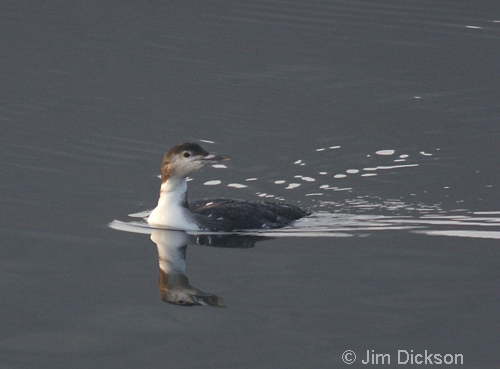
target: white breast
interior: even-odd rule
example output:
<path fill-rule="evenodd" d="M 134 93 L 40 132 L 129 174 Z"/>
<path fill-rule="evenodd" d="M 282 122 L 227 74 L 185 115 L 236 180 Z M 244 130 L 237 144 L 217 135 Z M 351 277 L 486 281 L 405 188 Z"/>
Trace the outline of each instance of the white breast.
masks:
<path fill-rule="evenodd" d="M 157 207 L 153 210 L 147 220 L 150 225 L 172 229 L 187 230 L 201 230 L 194 222 L 189 211 L 182 206 L 187 189 L 186 179 L 173 181 L 169 180 L 162 184 L 160 192 L 160 196 Z"/>

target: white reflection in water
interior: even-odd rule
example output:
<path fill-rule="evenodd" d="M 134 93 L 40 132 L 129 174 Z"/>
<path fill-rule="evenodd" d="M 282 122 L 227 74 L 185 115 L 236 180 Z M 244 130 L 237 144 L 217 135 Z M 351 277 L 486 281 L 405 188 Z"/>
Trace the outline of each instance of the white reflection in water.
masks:
<path fill-rule="evenodd" d="M 500 239 L 500 217 L 478 217 L 471 213 L 460 215 L 439 214 L 419 216 L 396 216 L 361 214 L 356 215 L 339 213 L 334 213 L 318 211 L 309 216 L 296 221 L 293 225 L 279 229 L 253 230 L 233 232 L 217 232 L 189 231 L 188 234 L 196 235 L 205 234 L 230 234 L 253 235 L 269 237 L 365 237 L 381 231 L 404 231 L 432 236 L 444 236 Z M 108 224 L 113 229 L 130 232 L 150 234 L 154 229 L 145 222 L 124 222 L 116 220 Z M 497 216 L 500 212 L 493 212 Z M 399 205 L 396 200 L 395 206 Z"/>
<path fill-rule="evenodd" d="M 236 183 L 231 183 L 227 185 L 228 187 L 237 188 L 245 188 L 249 186 L 247 186 L 242 184 Z"/>
<path fill-rule="evenodd" d="M 336 186 L 332 187 L 331 187 L 328 185 L 322 185 L 318 188 L 325 190 L 341 191 L 352 190 L 352 188 L 348 187 L 350 188 L 344 187 L 346 188 L 340 188 Z"/>
<path fill-rule="evenodd" d="M 388 170 L 404 168 L 415 167 L 419 166 L 419 164 L 399 164 L 401 165 L 383 166 L 379 166 L 372 168 L 363 168 L 363 170 L 367 171 L 384 170 Z"/>
<path fill-rule="evenodd" d="M 311 177 L 302 177 L 301 179 L 304 181 L 309 182 L 313 182 L 317 180 Z"/>
<path fill-rule="evenodd" d="M 399 155 L 393 160 L 394 164 L 390 165 L 385 164 L 383 165 L 369 166 L 357 168 L 346 168 L 344 173 L 338 171 L 336 174 L 330 175 L 333 179 L 342 180 L 350 176 L 361 178 L 365 178 L 377 176 L 377 171 L 392 171 L 401 169 L 403 170 L 408 168 L 417 167 L 421 165 L 420 163 L 406 163 L 410 156 L 407 152 Z M 382 161 L 384 156 L 390 156 L 395 155 L 396 151 L 395 149 L 383 149 L 375 151 L 375 156 L 369 154 L 365 157 L 372 158 L 371 161 L 375 160 L 376 156 L 380 156 Z M 306 182 L 314 182 L 318 179 L 303 174 L 298 175 L 294 175 L 293 178 L 298 178 Z M 336 187 L 337 186 L 320 184 L 318 188 L 322 190 L 341 190 Z M 315 149 L 315 153 L 321 155 L 328 155 L 326 148 L 323 147 Z M 293 164 L 303 166 L 307 165 L 304 159 L 297 159 Z M 298 184 L 290 183 L 285 189 L 290 190 L 298 187 Z M 433 154 L 422 151 L 418 152 L 422 156 L 433 156 Z M 327 170 L 318 172 L 322 176 L 328 176 Z M 287 180 L 277 180 L 273 183 L 280 184 L 285 183 Z M 342 146 L 329 146 L 328 149 L 338 149 Z M 337 166 L 338 164 L 334 162 L 336 164 L 329 164 L 333 167 Z M 304 194 L 304 196 L 312 196 L 310 192 L 309 194 Z M 343 188 L 342 190 L 353 189 L 350 187 L 348 188 Z M 328 163 L 330 163 L 331 157 L 328 157 Z M 311 189 L 309 184 L 307 189 Z M 437 148 L 434 150 L 438 151 L 440 149 Z M 313 196 L 319 196 L 320 191 L 317 195 Z"/>
<path fill-rule="evenodd" d="M 476 231 L 472 230 L 464 231 L 457 230 L 453 231 L 447 230 L 442 230 L 440 231 L 416 231 L 413 233 L 420 233 L 429 235 L 434 236 L 441 236 L 460 237 L 477 238 L 500 239 L 500 231 L 493 232 L 487 231 Z"/>

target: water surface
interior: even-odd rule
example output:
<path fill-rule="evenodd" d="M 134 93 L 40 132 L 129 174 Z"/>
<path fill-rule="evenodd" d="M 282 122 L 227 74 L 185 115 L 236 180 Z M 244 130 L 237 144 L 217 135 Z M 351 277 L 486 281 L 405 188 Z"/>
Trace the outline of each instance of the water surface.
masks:
<path fill-rule="evenodd" d="M 3 81 L 1 153 L 2 191 L 1 257 L 2 323 L 0 338 L 1 368 L 178 367 L 206 368 L 217 367 L 343 367 L 342 353 L 350 349 L 359 356 L 351 367 L 360 367 L 367 350 L 391 355 L 394 368 L 398 350 L 463 355 L 466 368 L 496 368 L 500 358 L 495 344 L 499 329 L 499 129 L 498 48 L 500 20 L 493 6 L 468 4 L 337 1 L 315 2 L 238 1 L 192 3 L 78 3 L 56 4 L 14 2 L 2 4 Z M 189 235 L 184 257 L 171 259 L 182 267 L 191 287 L 213 297 L 206 299 L 224 307 L 183 307 L 165 303 L 165 279 L 157 257 L 170 254 L 129 223 L 140 219 L 128 216 L 153 208 L 158 197 L 160 157 L 173 145 L 194 140 L 208 150 L 232 156 L 226 167 L 204 169 L 189 182 L 190 197 L 226 196 L 248 199 L 282 200 L 313 210 L 315 216 L 285 230 L 247 235 L 251 239 L 220 243 L 215 236 Z M 133 232 L 118 231 L 107 225 L 117 219 Z"/>

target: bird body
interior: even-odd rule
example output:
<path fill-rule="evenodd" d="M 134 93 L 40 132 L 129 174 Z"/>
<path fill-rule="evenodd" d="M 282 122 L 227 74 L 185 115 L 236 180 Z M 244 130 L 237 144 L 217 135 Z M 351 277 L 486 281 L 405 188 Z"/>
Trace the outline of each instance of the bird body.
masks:
<path fill-rule="evenodd" d="M 186 179 L 188 175 L 201 169 L 205 166 L 229 159 L 229 157 L 210 153 L 204 150 L 197 143 L 183 143 L 172 148 L 165 154 L 162 164 L 162 183 L 160 189 L 160 195 L 157 207 L 152 211 L 148 219 L 148 223 L 153 226 L 191 231 L 195 230 L 218 231 L 229 232 L 238 230 L 279 228 L 288 225 L 294 221 L 310 213 L 290 204 L 259 201 L 251 201 L 222 198 L 204 199 L 188 202 L 187 195 L 187 184 Z"/>

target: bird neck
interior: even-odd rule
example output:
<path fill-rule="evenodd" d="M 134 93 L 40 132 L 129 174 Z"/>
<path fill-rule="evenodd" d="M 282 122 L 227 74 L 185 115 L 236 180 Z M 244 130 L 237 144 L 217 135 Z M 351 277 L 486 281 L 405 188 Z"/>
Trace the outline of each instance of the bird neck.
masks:
<path fill-rule="evenodd" d="M 188 208 L 187 195 L 187 185 L 186 178 L 169 177 L 166 181 L 161 184 L 160 191 L 160 201 L 162 200 L 171 204 L 174 205 L 180 206 L 187 209 Z"/>

